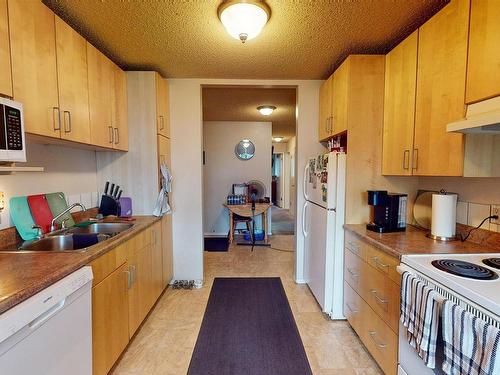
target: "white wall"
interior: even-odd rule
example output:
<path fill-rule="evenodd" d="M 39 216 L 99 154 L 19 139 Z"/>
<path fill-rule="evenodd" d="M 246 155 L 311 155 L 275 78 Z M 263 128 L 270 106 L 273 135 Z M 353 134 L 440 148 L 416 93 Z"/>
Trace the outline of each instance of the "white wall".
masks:
<path fill-rule="evenodd" d="M 9 175 L 0 175 L 0 190 L 5 193 L 6 208 L 0 214 L 0 229 L 12 226 L 9 212 L 8 201 L 11 197 L 44 193 L 61 192 L 65 193 L 67 199 L 71 202 L 82 202 L 88 208 L 96 204 L 97 194 L 96 165 L 96 156 L 94 151 L 58 146 L 27 143 L 27 165 L 45 167 L 45 172 L 28 173 L 20 172 Z"/>
<path fill-rule="evenodd" d="M 203 123 L 203 139 L 205 155 L 205 164 L 203 169 L 204 183 L 203 195 L 204 215 L 204 234 L 209 235 L 227 235 L 229 228 L 228 211 L 222 205 L 232 190 L 232 183 L 243 183 L 253 180 L 260 180 L 266 185 L 266 195 L 270 197 L 271 187 L 271 146 L 272 122 L 221 122 L 211 121 Z M 243 139 L 250 139 L 255 146 L 255 154 L 252 159 L 243 161 L 237 158 L 235 154 L 235 145 Z M 256 224 L 257 228 L 261 225 L 259 216 Z"/>
<path fill-rule="evenodd" d="M 319 90 L 322 81 L 310 80 L 228 80 L 206 79 L 170 79 L 170 113 L 172 144 L 172 166 L 174 177 L 175 210 L 173 214 L 174 270 L 174 279 L 203 279 L 203 242 L 202 197 L 203 186 L 202 175 L 202 128 L 201 85 L 252 85 L 267 86 L 271 85 L 297 87 L 298 91 L 297 101 L 298 105 L 297 144 L 297 181 L 303 181 L 303 166 L 309 156 L 325 150 L 317 141 Z M 296 236 L 296 279 L 302 282 L 303 254 L 303 233 L 298 229 Z M 303 205 L 302 186 L 299 182 L 297 186 L 297 223 L 301 222 Z"/>

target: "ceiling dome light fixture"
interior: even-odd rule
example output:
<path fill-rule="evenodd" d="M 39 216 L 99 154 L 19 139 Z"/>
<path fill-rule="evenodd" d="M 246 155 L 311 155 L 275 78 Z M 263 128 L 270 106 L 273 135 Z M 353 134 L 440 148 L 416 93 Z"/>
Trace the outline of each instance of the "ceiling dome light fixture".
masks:
<path fill-rule="evenodd" d="M 271 16 L 271 11 L 269 7 L 264 1 L 252 0 L 226 0 L 219 6 L 218 13 L 219 19 L 226 29 L 227 32 L 234 38 L 240 40 L 244 43 L 248 40 L 252 39 L 259 35 Z"/>
<path fill-rule="evenodd" d="M 279 143 L 280 142 L 283 140 L 283 137 L 279 136 L 273 138 L 274 141 Z"/>
<path fill-rule="evenodd" d="M 261 105 L 263 106 L 258 106 L 257 109 L 262 115 L 267 116 L 271 115 L 276 109 L 276 107 L 271 105 Z"/>

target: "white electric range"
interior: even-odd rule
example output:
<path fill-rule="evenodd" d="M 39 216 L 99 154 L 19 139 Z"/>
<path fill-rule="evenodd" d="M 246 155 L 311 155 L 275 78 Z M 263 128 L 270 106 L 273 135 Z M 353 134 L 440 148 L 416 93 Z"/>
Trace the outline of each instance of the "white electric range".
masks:
<path fill-rule="evenodd" d="M 500 328 L 500 253 L 485 253 L 481 254 L 449 254 L 403 255 L 398 270 L 401 274 L 406 271 L 414 274 L 439 293 L 443 299 L 449 299 L 460 305 L 478 317 Z M 404 330 L 400 325 L 399 346 L 399 361 L 398 374 L 411 375 L 443 374 L 440 363 L 436 360 L 436 370 L 427 368 L 406 340 Z"/>

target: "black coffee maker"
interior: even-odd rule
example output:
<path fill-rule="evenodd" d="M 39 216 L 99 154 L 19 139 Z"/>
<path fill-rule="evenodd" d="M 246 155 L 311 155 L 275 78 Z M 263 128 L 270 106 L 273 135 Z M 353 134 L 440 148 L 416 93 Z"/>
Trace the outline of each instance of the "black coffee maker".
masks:
<path fill-rule="evenodd" d="M 406 229 L 406 222 L 407 194 L 392 193 L 382 190 L 368 190 L 368 204 L 372 206 L 371 222 L 365 227 L 369 230 L 380 233 L 396 232 L 405 231 Z"/>

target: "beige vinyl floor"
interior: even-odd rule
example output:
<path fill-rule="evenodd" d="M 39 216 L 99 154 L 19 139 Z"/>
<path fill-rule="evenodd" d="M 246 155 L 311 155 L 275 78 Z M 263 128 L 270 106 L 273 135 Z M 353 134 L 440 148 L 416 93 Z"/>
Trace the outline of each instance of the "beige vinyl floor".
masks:
<path fill-rule="evenodd" d="M 233 245 L 228 252 L 205 252 L 204 257 L 205 283 L 203 288 L 195 290 L 181 290 L 167 289 L 132 341 L 112 373 L 116 375 L 140 375 L 161 374 L 186 375 L 214 277 L 279 276 L 282 281 L 313 371 L 314 375 L 366 375 L 383 374 L 346 321 L 330 321 L 323 316 L 317 303 L 306 285 L 295 284 L 293 280 L 294 254 L 265 248 L 256 248 L 254 252 L 250 252 L 250 248 Z M 273 247 L 291 250 L 293 246 L 293 236 L 274 236 L 271 240 Z"/>

